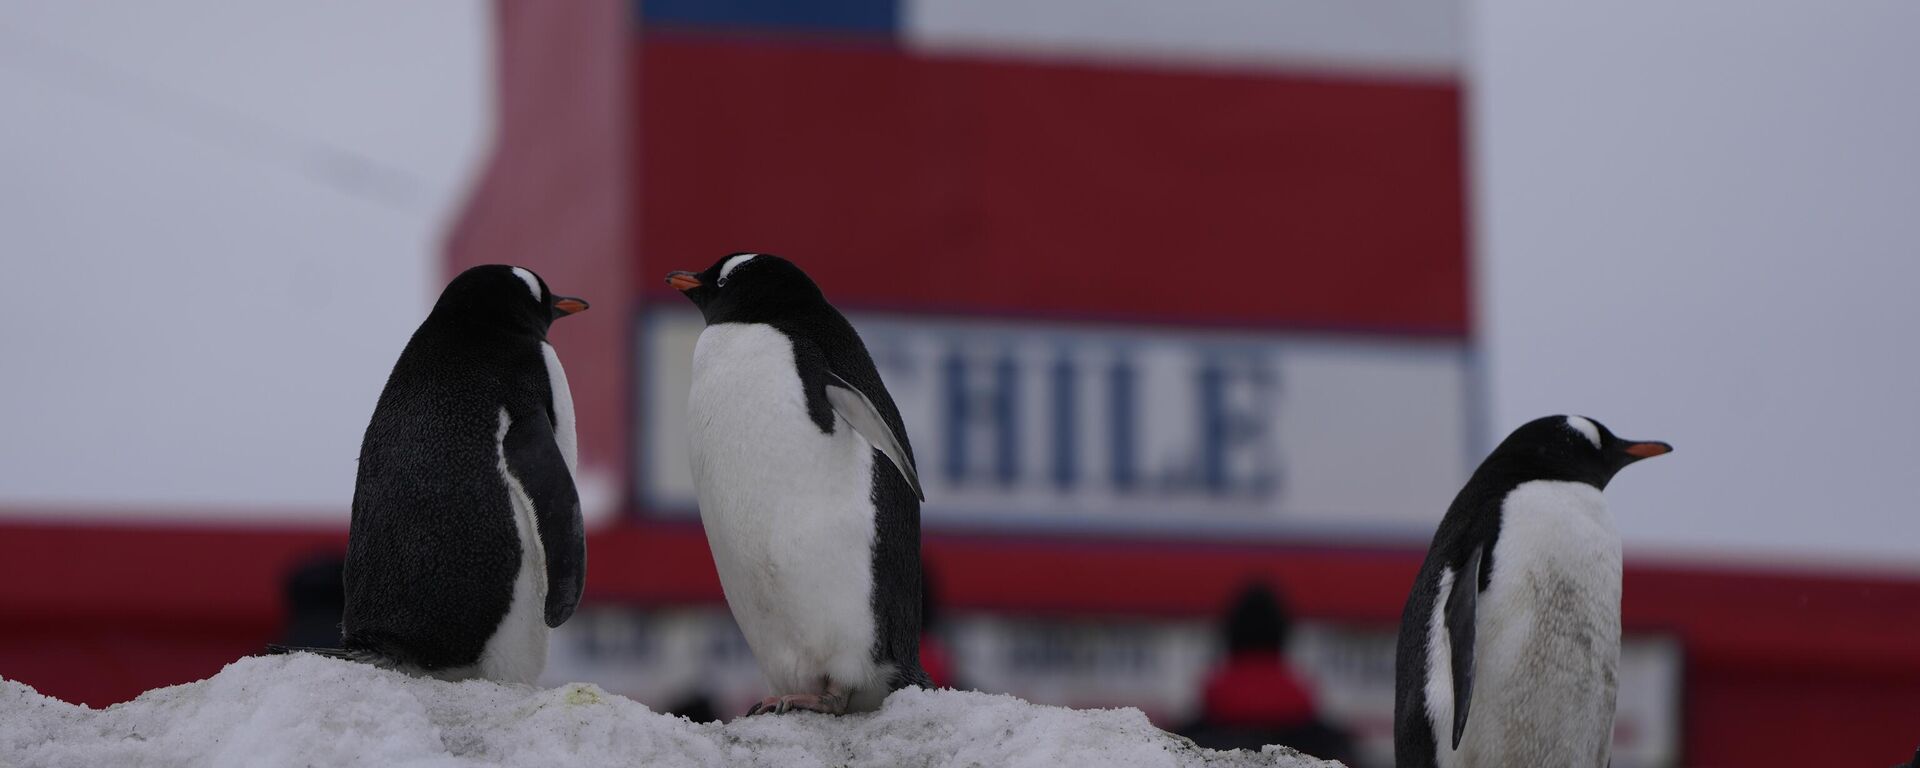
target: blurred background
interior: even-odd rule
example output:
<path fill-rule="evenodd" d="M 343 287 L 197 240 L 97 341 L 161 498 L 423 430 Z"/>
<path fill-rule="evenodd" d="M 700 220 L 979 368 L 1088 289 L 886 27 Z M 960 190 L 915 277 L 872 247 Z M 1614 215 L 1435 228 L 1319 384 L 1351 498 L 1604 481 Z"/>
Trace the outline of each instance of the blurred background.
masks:
<path fill-rule="evenodd" d="M 577 402 L 592 562 L 585 607 L 555 635 L 548 681 L 592 681 L 663 710 L 729 718 L 764 687 L 724 607 L 694 506 L 681 415 L 699 316 L 660 279 L 735 251 L 778 252 L 805 267 L 862 332 L 906 417 L 927 486 L 928 662 L 944 683 L 1070 706 L 1129 706 L 1212 744 L 1280 739 L 1366 767 L 1390 764 L 1394 626 L 1428 538 L 1467 473 L 1509 429 L 1545 413 L 1585 413 L 1630 438 L 1671 440 L 1677 453 L 1626 471 L 1608 491 L 1627 554 L 1616 766 L 1890 765 L 1920 744 L 1920 498 L 1911 287 L 1920 276 L 1920 84 L 1919 5 L 1720 2 L 1568 8 L 1492 2 L 1241 0 L 720 0 L 96 4 L 9 0 L 0 4 L 0 361 L 0 675 L 97 707 L 206 675 L 273 640 L 330 641 L 358 441 L 389 367 L 449 276 L 479 262 L 521 263 L 594 309 L 553 329 Z"/>

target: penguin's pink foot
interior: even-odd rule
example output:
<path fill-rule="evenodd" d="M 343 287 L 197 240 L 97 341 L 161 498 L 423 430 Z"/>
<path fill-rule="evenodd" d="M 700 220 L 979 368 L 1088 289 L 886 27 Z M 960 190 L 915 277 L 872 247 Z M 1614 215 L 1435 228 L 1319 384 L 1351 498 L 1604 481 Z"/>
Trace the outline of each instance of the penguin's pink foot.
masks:
<path fill-rule="evenodd" d="M 848 697 L 843 694 L 831 692 L 821 694 L 793 694 L 766 697 L 752 707 L 747 714 L 751 716 L 759 714 L 781 714 L 796 710 L 804 710 L 836 715 L 845 714 L 849 702 Z"/>
<path fill-rule="evenodd" d="M 764 698 L 752 706 L 747 712 L 747 716 L 751 716 L 763 713 L 776 713 L 783 710 L 779 709 L 781 703 L 782 697 L 778 696 L 769 696 Z"/>

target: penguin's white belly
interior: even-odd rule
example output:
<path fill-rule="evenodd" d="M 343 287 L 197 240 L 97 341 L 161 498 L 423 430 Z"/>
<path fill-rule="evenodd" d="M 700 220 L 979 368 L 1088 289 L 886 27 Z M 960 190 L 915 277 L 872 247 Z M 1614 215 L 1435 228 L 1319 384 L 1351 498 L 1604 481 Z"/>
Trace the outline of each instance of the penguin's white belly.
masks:
<path fill-rule="evenodd" d="M 540 538 L 533 504 L 520 483 L 510 474 L 502 447 L 498 467 L 507 488 L 521 551 L 519 570 L 514 581 L 511 606 L 486 644 L 476 668 L 452 675 L 456 678 L 475 676 L 495 681 L 533 684 L 544 669 L 550 629 L 545 625 L 546 569 L 544 548 Z M 496 446 L 500 445 L 511 423 L 506 410 L 501 408 Z"/>
<path fill-rule="evenodd" d="M 872 579 L 871 563 L 875 510 L 871 497 L 872 446 L 837 417 L 833 434 L 823 434 L 809 416 L 789 338 L 767 324 L 720 324 L 705 329 L 696 345 L 689 408 L 691 461 L 703 524 L 730 609 L 776 694 L 821 693 L 828 682 L 850 689 L 882 687 L 887 673 L 872 660 L 876 624 L 871 609 Z"/>
<path fill-rule="evenodd" d="M 550 629 L 545 624 L 547 581 L 544 545 L 540 537 L 536 509 L 520 482 L 511 475 L 504 453 L 503 440 L 512 422 L 507 411 L 501 408 L 496 444 L 499 455 L 498 471 L 507 487 L 521 554 L 509 609 L 484 647 L 481 658 L 474 667 L 443 675 L 457 680 L 473 677 L 532 685 L 544 670 Z M 578 471 L 575 417 L 567 379 L 553 346 L 543 341 L 541 347 L 549 384 L 556 444 L 570 475 L 577 481 Z"/>
<path fill-rule="evenodd" d="M 1609 763 L 1615 708 L 1620 635 L 1621 544 L 1600 490 L 1583 483 L 1535 480 L 1521 485 L 1506 498 L 1487 591 L 1480 594 L 1476 613 L 1475 670 L 1469 717 L 1459 752 L 1441 765 L 1484 766 L 1575 766 L 1603 768 Z M 1435 724 L 1443 754 L 1450 741 L 1450 718 L 1445 727 Z"/>

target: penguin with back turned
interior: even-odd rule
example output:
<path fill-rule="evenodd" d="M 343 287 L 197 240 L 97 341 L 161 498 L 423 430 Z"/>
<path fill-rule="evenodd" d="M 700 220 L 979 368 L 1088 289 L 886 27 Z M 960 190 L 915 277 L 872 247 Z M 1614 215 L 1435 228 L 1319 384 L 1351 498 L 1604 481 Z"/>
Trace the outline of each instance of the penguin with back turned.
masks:
<path fill-rule="evenodd" d="M 552 321 L 588 307 L 581 299 L 554 295 L 537 275 L 521 267 L 486 265 L 468 269 L 451 282 L 402 352 L 382 392 L 362 443 L 344 576 L 343 653 L 331 654 L 449 680 L 479 678 L 530 685 L 545 667 L 547 632 L 567 620 L 580 600 L 585 574 L 584 530 L 575 483 L 577 452 L 573 407 L 564 372 L 546 334 Z"/>
<path fill-rule="evenodd" d="M 789 261 L 769 254 L 738 253 L 722 258 L 702 273 L 673 272 L 667 281 L 700 308 L 707 325 L 696 343 L 689 400 L 690 448 L 701 518 L 730 608 L 774 693 L 755 705 L 748 714 L 804 709 L 835 714 L 875 710 L 890 692 L 909 685 L 931 687 L 918 661 L 920 608 L 919 509 L 922 496 L 909 440 L 897 409 L 857 333 L 806 274 Z"/>
<path fill-rule="evenodd" d="M 1579 416 L 1550 416 L 1522 425 L 1493 451 L 1459 492 L 1440 524 L 1404 608 L 1396 651 L 1395 763 L 1402 768 L 1469 766 L 1577 766 L 1603 768 L 1609 763 L 1614 718 L 1620 626 L 1621 547 L 1602 492 L 1615 473 L 1630 463 L 1671 452 L 1669 444 L 1622 440 L 1598 422 Z"/>

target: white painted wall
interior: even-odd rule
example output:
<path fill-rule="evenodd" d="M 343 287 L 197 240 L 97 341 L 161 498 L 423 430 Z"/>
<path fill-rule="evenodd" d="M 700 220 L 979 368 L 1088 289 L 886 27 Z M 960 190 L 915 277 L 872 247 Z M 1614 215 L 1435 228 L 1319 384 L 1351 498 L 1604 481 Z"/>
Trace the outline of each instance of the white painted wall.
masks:
<path fill-rule="evenodd" d="M 11 0 L 0 7 L 0 257 L 7 295 L 0 308 L 0 350 L 5 382 L 0 393 L 0 514 L 73 507 L 95 512 L 162 506 L 180 515 L 260 519 L 264 510 L 345 520 L 361 432 L 388 369 L 440 286 L 439 238 L 489 140 L 491 6 L 462 0 L 435 1 L 78 3 L 61 0 Z"/>
<path fill-rule="evenodd" d="M 1912 567 L 1920 529 L 1920 400 L 1916 400 L 1920 212 L 1920 5 L 1896 2 L 1823 3 L 1722 1 L 1697 3 L 1553 4 L 1484 1 L 1472 5 L 1469 41 L 1481 308 L 1495 436 L 1534 416 L 1567 410 L 1591 414 L 1625 436 L 1671 440 L 1675 454 L 1626 470 L 1609 492 L 1630 556 L 1709 552 L 1780 563 L 1819 560 Z"/>

